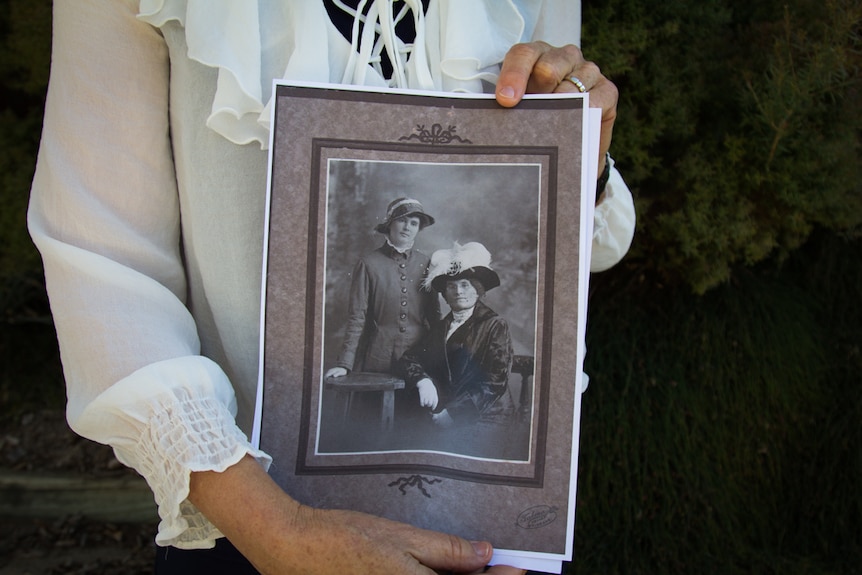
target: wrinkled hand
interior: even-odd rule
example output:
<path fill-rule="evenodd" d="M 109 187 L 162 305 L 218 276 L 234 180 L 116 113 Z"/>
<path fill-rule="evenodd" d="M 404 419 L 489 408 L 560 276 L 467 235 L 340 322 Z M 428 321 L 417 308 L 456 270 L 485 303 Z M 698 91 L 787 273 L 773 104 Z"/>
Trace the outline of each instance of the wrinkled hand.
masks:
<path fill-rule="evenodd" d="M 346 573 L 372 573 L 378 575 L 433 575 L 440 572 L 482 574 L 494 551 L 488 542 L 471 542 L 456 536 L 416 528 L 409 525 L 358 512 L 315 509 L 301 505 L 286 494 L 252 458 L 246 457 L 222 473 L 210 471 L 191 473 L 189 500 L 220 529 L 262 574 L 303 573 L 311 575 L 342 575 Z M 486 572 L 498 575 L 519 575 L 522 570 L 496 565 Z"/>
<path fill-rule="evenodd" d="M 598 175 L 604 168 L 606 152 L 610 149 L 614 124 L 617 113 L 618 90 L 614 84 L 603 75 L 595 63 L 585 60 L 580 49 L 572 45 L 557 48 L 541 41 L 513 45 L 505 57 L 496 88 L 496 100 L 504 107 L 514 107 L 526 93 L 566 93 L 579 91 L 575 84 L 566 79 L 573 76 L 581 81 L 590 95 L 590 106 L 602 108 L 602 115 Z"/>
<path fill-rule="evenodd" d="M 400 574 L 404 573 L 430 575 L 433 569 L 462 573 L 480 572 L 490 559 L 491 547 L 488 543 L 478 542 L 473 543 L 457 537 L 415 528 L 408 525 L 357 512 L 337 510 L 324 510 L 301 507 L 295 518 L 303 534 L 298 542 L 307 552 L 305 559 L 294 567 L 296 571 L 284 566 L 273 573 L 314 572 L 309 566 L 320 566 L 319 572 L 336 574 L 351 573 Z"/>
<path fill-rule="evenodd" d="M 419 394 L 420 406 L 427 407 L 432 410 L 436 409 L 439 399 L 436 387 L 430 379 L 426 378 L 417 382 L 417 387 Z"/>
<path fill-rule="evenodd" d="M 459 573 L 503 575 L 524 575 L 524 570 L 502 565 L 491 567 L 486 572 L 484 566 L 490 560 L 492 549 L 490 544 L 483 542 L 472 542 L 453 536 L 415 528 L 408 525 L 357 512 L 334 510 L 324 510 L 302 507 L 296 517 L 302 525 L 302 531 L 319 542 L 319 547 L 309 553 L 310 565 L 331 561 L 334 568 L 337 555 L 342 555 L 343 565 L 330 573 L 414 574 L 430 575 L 434 569 L 433 573 Z M 474 568 L 465 566 L 483 563 L 482 567 Z M 301 572 L 318 573 L 306 567 Z M 322 555 L 335 555 L 328 560 L 324 560 Z M 295 572 L 289 569 L 276 573 Z M 342 547 L 337 551 L 333 551 L 333 546 Z"/>
<path fill-rule="evenodd" d="M 324 378 L 333 378 L 342 377 L 348 373 L 348 369 L 341 367 L 332 367 L 325 373 Z"/>

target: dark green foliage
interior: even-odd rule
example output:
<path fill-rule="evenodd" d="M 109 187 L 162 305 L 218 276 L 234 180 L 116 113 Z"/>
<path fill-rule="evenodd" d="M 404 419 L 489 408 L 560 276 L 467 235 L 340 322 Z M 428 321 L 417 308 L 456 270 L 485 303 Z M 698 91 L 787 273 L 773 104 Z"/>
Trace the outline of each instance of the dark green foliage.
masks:
<path fill-rule="evenodd" d="M 753 264 L 771 256 L 783 257 L 802 243 L 817 225 L 841 233 L 857 235 L 862 224 L 862 165 L 859 159 L 862 120 L 859 69 L 862 64 L 862 5 L 851 0 L 772 2 L 711 1 L 646 3 L 639 0 L 613 0 L 599 3 L 584 3 L 584 51 L 620 86 L 621 96 L 613 152 L 638 198 L 639 234 L 629 261 L 673 284 L 686 283 L 699 293 L 727 280 L 741 264 Z"/>
<path fill-rule="evenodd" d="M 784 268 L 737 274 L 734 282 L 697 297 L 684 287 L 648 287 L 624 268 L 595 278 L 588 335 L 587 371 L 593 378 L 584 399 L 575 573 L 858 573 L 862 560 L 862 500 L 858 490 L 862 469 L 862 355 L 862 269 L 859 265 L 862 244 L 823 235 L 795 254 Z"/>

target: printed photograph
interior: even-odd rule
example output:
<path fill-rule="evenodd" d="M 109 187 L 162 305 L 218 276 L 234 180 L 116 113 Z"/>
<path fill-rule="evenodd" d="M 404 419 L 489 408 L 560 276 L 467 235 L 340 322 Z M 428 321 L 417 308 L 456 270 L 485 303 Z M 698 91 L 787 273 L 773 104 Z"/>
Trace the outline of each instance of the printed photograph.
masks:
<path fill-rule="evenodd" d="M 532 414 L 532 383 L 535 352 L 541 164 L 380 161 L 329 158 L 326 168 L 326 248 L 323 341 L 317 455 L 334 454 L 425 451 L 496 461 L 529 461 Z"/>
<path fill-rule="evenodd" d="M 570 554 L 580 409 L 579 381 L 583 324 L 582 303 L 586 293 L 584 258 L 589 203 L 583 203 L 585 141 L 581 129 L 586 114 L 583 99 L 527 99 L 515 114 L 504 113 L 492 99 L 354 91 L 307 86 L 279 86 L 275 110 L 264 257 L 257 426 L 258 445 L 274 457 L 269 473 L 300 502 L 372 513 L 425 528 L 460 533 L 473 539 L 493 536 L 499 549 L 542 555 L 557 562 Z"/>

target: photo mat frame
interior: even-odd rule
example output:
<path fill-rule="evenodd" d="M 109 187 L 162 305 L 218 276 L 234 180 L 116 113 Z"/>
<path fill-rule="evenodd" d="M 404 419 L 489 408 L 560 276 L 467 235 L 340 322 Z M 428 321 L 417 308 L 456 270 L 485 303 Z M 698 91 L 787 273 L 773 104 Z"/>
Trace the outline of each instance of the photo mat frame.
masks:
<path fill-rule="evenodd" d="M 254 442 L 274 457 L 270 474 L 293 498 L 316 507 L 354 509 L 473 539 L 489 540 L 504 554 L 557 561 L 571 558 L 580 402 L 580 384 L 589 246 L 585 240 L 592 216 L 592 197 L 585 191 L 589 176 L 583 163 L 590 149 L 586 97 L 525 99 L 516 110 L 503 110 L 491 97 L 354 90 L 331 86 L 282 84 L 275 86 L 261 312 L 261 367 Z M 437 221 L 417 237 L 416 248 L 427 253 L 476 240 L 488 248 L 502 285 L 486 295 L 487 304 L 510 322 L 520 372 L 509 377 L 518 399 L 517 428 L 504 429 L 503 452 L 464 451 L 458 441 L 442 444 L 387 429 L 386 416 L 372 407 L 365 418 L 352 423 L 351 412 L 337 411 L 341 395 L 324 376 L 335 357 L 343 323 L 344 298 L 353 275 L 349 264 L 384 240 L 374 229 L 392 199 L 417 196 Z M 351 394 L 384 404 L 388 390 Z M 395 374 L 391 396 L 406 395 Z"/>

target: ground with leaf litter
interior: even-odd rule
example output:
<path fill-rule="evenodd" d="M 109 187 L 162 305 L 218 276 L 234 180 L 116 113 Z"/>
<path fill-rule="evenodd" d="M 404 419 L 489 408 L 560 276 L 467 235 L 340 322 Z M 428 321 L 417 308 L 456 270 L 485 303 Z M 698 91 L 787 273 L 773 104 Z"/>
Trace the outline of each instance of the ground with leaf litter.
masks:
<path fill-rule="evenodd" d="M 0 515 L 0 575 L 125 575 L 152 574 L 156 520 L 128 522 L 97 520 L 58 511 L 54 516 L 30 517 L 6 513 Z M 0 471 L 7 477 L 55 476 L 72 480 L 87 479 L 133 478 L 134 472 L 127 469 L 115 459 L 111 449 L 78 437 L 68 427 L 61 411 L 49 410 L 0 419 Z M 13 500 L 20 496 L 7 489 L 2 493 Z"/>

